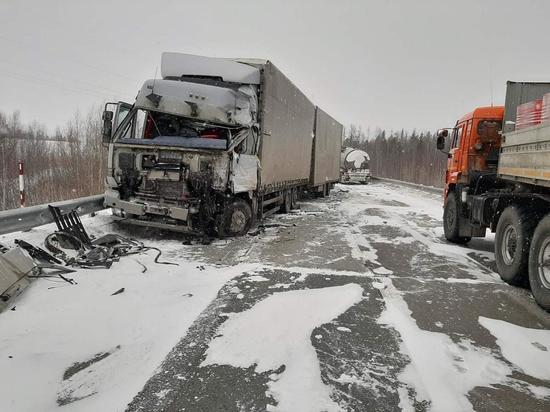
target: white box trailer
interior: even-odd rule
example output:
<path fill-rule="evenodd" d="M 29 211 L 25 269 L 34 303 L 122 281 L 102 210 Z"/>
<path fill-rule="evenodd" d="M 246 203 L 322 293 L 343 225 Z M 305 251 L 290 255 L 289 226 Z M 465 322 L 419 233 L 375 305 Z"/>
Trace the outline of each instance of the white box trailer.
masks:
<path fill-rule="evenodd" d="M 310 184 L 316 188 L 327 188 L 326 184 L 333 184 L 340 180 L 340 156 L 335 155 L 341 152 L 343 130 L 343 126 L 334 119 L 327 113 L 320 108 L 316 106 L 315 115 L 315 120 L 313 149 Z"/>

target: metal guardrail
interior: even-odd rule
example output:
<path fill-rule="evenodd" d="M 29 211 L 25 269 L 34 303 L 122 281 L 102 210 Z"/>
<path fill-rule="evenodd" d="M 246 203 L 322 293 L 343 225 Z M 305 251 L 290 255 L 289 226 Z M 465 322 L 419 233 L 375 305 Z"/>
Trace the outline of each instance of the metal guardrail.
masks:
<path fill-rule="evenodd" d="M 48 204 L 44 204 L 23 208 L 0 211 L 0 235 L 13 232 L 27 230 L 37 226 L 52 223 L 53 219 L 48 208 Z M 76 209 L 80 215 L 88 214 L 94 212 L 104 209 L 103 203 L 104 199 L 104 195 L 96 195 L 94 196 L 84 197 L 60 202 L 48 203 L 65 211 Z M 443 189 L 388 178 L 372 177 L 373 180 L 401 185 L 421 190 L 438 195 L 442 194 Z"/>
<path fill-rule="evenodd" d="M 440 188 L 413 183 L 399 180 L 387 178 L 375 177 L 374 176 L 370 179 L 381 181 L 381 182 L 392 183 L 417 189 L 425 191 L 433 194 L 442 195 L 443 193 L 443 188 Z"/>
<path fill-rule="evenodd" d="M 44 204 L 17 209 L 13 209 L 4 211 L 0 211 L 0 234 L 4 234 L 19 231 L 27 230 L 37 226 L 53 222 L 54 221 L 48 209 L 48 204 Z M 48 203 L 65 211 L 75 209 L 82 215 L 90 213 L 104 209 L 103 203 L 104 199 L 104 195 L 96 195 L 94 196 L 84 197 L 60 202 Z"/>

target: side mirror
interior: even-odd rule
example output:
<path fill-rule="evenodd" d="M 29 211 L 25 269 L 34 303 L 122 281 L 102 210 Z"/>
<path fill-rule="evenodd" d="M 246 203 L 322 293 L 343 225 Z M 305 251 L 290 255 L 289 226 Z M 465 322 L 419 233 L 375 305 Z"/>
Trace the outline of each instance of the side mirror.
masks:
<path fill-rule="evenodd" d="M 103 121 L 103 129 L 102 131 L 103 143 L 109 143 L 111 142 L 112 134 L 112 126 L 113 112 L 111 111 L 105 110 L 102 117 Z"/>
<path fill-rule="evenodd" d="M 445 146 L 445 138 L 441 136 L 439 136 L 437 137 L 436 146 L 438 150 L 444 150 Z"/>
<path fill-rule="evenodd" d="M 444 150 L 445 148 L 445 140 L 448 136 L 448 130 L 446 129 L 441 129 L 437 131 L 437 135 L 436 146 L 438 150 Z"/>

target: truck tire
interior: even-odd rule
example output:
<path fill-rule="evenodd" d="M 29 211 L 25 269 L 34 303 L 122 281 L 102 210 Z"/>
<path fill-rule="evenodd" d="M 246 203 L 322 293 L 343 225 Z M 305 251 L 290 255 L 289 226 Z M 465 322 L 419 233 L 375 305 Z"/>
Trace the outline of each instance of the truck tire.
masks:
<path fill-rule="evenodd" d="M 285 190 L 284 194 L 283 195 L 283 202 L 280 209 L 281 213 L 290 213 L 290 212 L 292 208 L 292 190 Z"/>
<path fill-rule="evenodd" d="M 245 235 L 249 230 L 252 223 L 252 211 L 249 203 L 242 199 L 236 199 L 232 202 L 227 204 L 222 217 L 218 230 L 221 237 L 236 237 Z"/>
<path fill-rule="evenodd" d="M 468 242 L 472 239 L 469 237 L 463 237 L 459 236 L 459 219 L 460 219 L 458 207 L 458 203 L 456 195 L 454 192 L 449 192 L 444 208 L 443 221 L 445 238 L 452 243 L 463 244 Z"/>
<path fill-rule="evenodd" d="M 498 272 L 502 280 L 511 285 L 519 286 L 526 283 L 528 268 L 528 259 L 530 243 L 536 223 L 536 219 L 532 218 L 526 209 L 515 206 L 509 206 L 504 210 L 499 219 L 496 230 L 495 237 L 495 259 Z"/>
<path fill-rule="evenodd" d="M 546 311 L 550 311 L 550 216 L 545 216 L 540 222 L 536 228 L 532 240 L 529 255 L 529 282 L 534 297 L 537 303 Z"/>
<path fill-rule="evenodd" d="M 292 188 L 291 191 L 291 209 L 297 209 L 299 208 L 298 199 L 299 189 L 297 188 Z"/>

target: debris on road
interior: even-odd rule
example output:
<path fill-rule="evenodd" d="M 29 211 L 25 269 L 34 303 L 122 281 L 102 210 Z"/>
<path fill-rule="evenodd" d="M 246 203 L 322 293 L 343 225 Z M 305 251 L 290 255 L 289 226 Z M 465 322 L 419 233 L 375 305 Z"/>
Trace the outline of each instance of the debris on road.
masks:
<path fill-rule="evenodd" d="M 36 269 L 36 265 L 32 258 L 22 249 L 18 247 L 9 249 L 2 245 L 0 252 L 0 312 L 4 310 L 12 298 L 20 294 L 30 283 L 30 281 L 27 276 Z"/>
<path fill-rule="evenodd" d="M 15 239 L 15 244 L 26 250 L 30 256 L 37 260 L 48 263 L 60 264 L 64 263 L 44 250 L 29 243 L 23 240 Z"/>
<path fill-rule="evenodd" d="M 111 296 L 113 296 L 123 293 L 125 290 L 124 286 L 123 288 L 118 289 L 118 290 L 111 294 Z"/>
<path fill-rule="evenodd" d="M 141 242 L 116 234 L 107 234 L 96 239 L 91 238 L 84 227 L 76 210 L 63 213 L 59 208 L 50 205 L 49 209 L 59 230 L 49 235 L 45 239 L 46 248 L 70 266 L 78 266 L 84 268 L 103 267 L 110 268 L 112 264 L 124 256 L 141 253 L 151 250 L 159 251 L 154 261 L 159 264 L 177 265 L 177 263 L 159 261 L 162 251 L 156 247 L 146 246 Z M 143 268 L 142 274 L 148 269 L 140 263 Z"/>
<path fill-rule="evenodd" d="M 18 295 L 30 284 L 31 280 L 35 278 L 58 277 L 71 284 L 75 284 L 74 280 L 64 277 L 63 274 L 74 272 L 73 269 L 51 262 L 61 262 L 45 251 L 27 242 L 16 239 L 15 241 L 16 247 L 10 248 L 0 244 L 0 312 L 6 307 L 11 299 Z"/>

